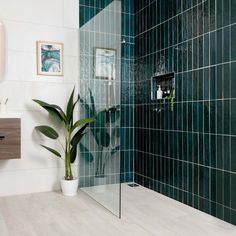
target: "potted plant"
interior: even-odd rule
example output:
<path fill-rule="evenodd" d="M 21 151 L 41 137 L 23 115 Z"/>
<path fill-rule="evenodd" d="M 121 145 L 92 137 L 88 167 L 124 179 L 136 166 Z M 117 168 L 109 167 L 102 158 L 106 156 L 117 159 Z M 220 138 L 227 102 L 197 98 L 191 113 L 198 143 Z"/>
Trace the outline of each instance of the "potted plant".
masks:
<path fill-rule="evenodd" d="M 63 151 L 63 156 L 59 151 L 44 145 L 40 145 L 44 148 L 55 155 L 57 157 L 63 160 L 65 164 L 65 175 L 61 182 L 61 186 L 63 194 L 67 196 L 73 196 L 77 194 L 78 184 L 78 179 L 74 177 L 72 171 L 71 164 L 75 162 L 77 154 L 78 145 L 85 133 L 85 130 L 89 123 L 94 121 L 97 117 L 95 115 L 91 117 L 75 121 L 73 119 L 74 109 L 76 105 L 80 99 L 79 95 L 77 99 L 74 103 L 74 95 L 75 87 L 70 96 L 65 112 L 58 106 L 53 104 L 49 104 L 43 101 L 34 99 L 32 100 L 37 103 L 49 113 L 55 121 L 59 121 L 64 133 L 62 134 L 64 140 L 60 139 L 59 133 L 53 128 L 49 126 L 43 125 L 34 127 L 40 133 L 49 138 L 57 141 Z"/>
<path fill-rule="evenodd" d="M 91 90 L 89 90 L 90 96 L 90 102 L 87 102 L 81 99 L 81 105 L 84 107 L 87 114 L 91 114 L 96 116 L 96 121 L 90 124 L 90 129 L 91 137 L 94 137 L 89 141 L 93 140 L 95 144 L 96 148 L 96 152 L 92 154 L 88 149 L 85 144 L 80 143 L 80 148 L 82 157 L 89 162 L 95 161 L 95 172 L 94 185 L 99 187 L 95 188 L 97 192 L 104 192 L 106 185 L 106 175 L 105 170 L 107 162 L 120 150 L 120 146 L 118 141 L 119 139 L 119 126 L 116 124 L 120 117 L 119 107 L 115 106 L 109 107 L 100 111 L 96 110 L 94 98 L 92 94 Z"/>

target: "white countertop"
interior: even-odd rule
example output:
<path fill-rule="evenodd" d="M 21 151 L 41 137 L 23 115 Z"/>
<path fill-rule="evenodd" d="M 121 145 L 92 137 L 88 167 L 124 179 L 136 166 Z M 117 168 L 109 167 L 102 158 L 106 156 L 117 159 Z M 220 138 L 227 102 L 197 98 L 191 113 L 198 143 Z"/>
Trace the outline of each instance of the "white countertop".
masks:
<path fill-rule="evenodd" d="M 10 112 L 0 112 L 0 119 L 3 118 L 21 118 L 21 114 L 20 113 Z"/>

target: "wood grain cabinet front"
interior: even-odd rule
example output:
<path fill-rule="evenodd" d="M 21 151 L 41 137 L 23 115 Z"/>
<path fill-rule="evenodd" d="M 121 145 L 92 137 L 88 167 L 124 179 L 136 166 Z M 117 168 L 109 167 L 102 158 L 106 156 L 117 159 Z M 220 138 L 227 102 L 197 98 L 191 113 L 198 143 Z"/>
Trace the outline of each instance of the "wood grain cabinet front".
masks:
<path fill-rule="evenodd" d="M 1 118 L 0 121 L 0 160 L 9 159 L 20 159 L 21 157 L 21 119 L 17 118 Z"/>

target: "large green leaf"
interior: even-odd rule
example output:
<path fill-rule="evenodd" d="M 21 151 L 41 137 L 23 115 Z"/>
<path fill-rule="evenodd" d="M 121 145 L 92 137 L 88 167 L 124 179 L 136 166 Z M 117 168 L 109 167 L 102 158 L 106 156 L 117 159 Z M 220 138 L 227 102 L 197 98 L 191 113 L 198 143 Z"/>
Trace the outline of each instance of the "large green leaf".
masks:
<path fill-rule="evenodd" d="M 94 140 L 95 139 L 97 144 L 99 144 L 99 127 L 93 126 L 95 127 L 90 127 L 90 130 L 92 134 L 94 136 Z"/>
<path fill-rule="evenodd" d="M 84 125 L 85 124 L 91 123 L 91 122 L 95 121 L 96 117 L 97 116 L 94 116 L 92 117 L 79 120 L 76 122 L 75 123 L 72 128 L 72 132 L 73 131 L 80 126 Z"/>
<path fill-rule="evenodd" d="M 108 116 L 107 117 L 107 112 L 104 110 L 100 111 L 97 115 L 96 122 L 95 126 L 98 127 L 105 127 L 107 122 Z"/>
<path fill-rule="evenodd" d="M 85 146 L 81 143 L 80 144 L 80 155 L 88 162 L 92 162 L 94 159 L 94 157 Z"/>
<path fill-rule="evenodd" d="M 96 115 L 95 103 L 94 98 L 90 89 L 89 88 L 90 100 L 89 104 L 86 100 L 85 100 L 81 98 L 80 97 L 80 102 L 81 106 L 85 108 L 87 115 L 87 116 L 91 117 L 89 116 L 93 116 Z"/>
<path fill-rule="evenodd" d="M 73 107 L 77 106 L 76 105 L 80 100 L 80 95 L 78 95 L 77 100 L 74 102 Z"/>
<path fill-rule="evenodd" d="M 71 163 L 74 163 L 76 159 L 77 153 L 77 146 L 73 146 L 70 151 L 70 156 L 71 154 L 70 159 L 71 157 Z"/>
<path fill-rule="evenodd" d="M 42 145 L 40 145 L 44 148 L 58 157 L 61 158 L 61 154 L 57 151 L 49 147 Z"/>
<path fill-rule="evenodd" d="M 56 119 L 60 121 L 62 121 L 66 123 L 67 123 L 67 119 L 65 114 L 62 109 L 58 106 L 53 104 L 49 104 L 40 100 L 33 99 L 33 101 L 40 105 L 42 107 L 51 115 Z"/>
<path fill-rule="evenodd" d="M 67 106 L 66 113 L 68 121 L 70 122 L 72 121 L 73 113 L 74 106 L 72 105 L 74 105 L 73 98 L 74 100 L 74 96 L 75 86 L 70 96 Z"/>
<path fill-rule="evenodd" d="M 88 123 L 86 124 L 80 129 L 75 133 L 71 141 L 71 145 L 73 146 L 77 146 L 80 141 L 84 135 L 85 134 L 84 132 L 86 128 L 88 125 Z"/>
<path fill-rule="evenodd" d="M 74 102 L 73 107 L 73 111 L 74 111 L 76 105 L 79 101 L 80 99 L 80 95 L 78 95 L 77 100 Z M 71 125 L 73 125 L 73 113 L 72 114 L 71 121 Z"/>
<path fill-rule="evenodd" d="M 94 116 L 94 112 L 93 114 L 92 110 L 88 104 L 81 98 L 80 99 L 80 104 L 83 105 L 81 106 L 85 108 L 87 116 L 90 116 L 92 113 Z"/>
<path fill-rule="evenodd" d="M 120 136 L 120 127 L 118 126 L 114 127 L 112 127 L 111 130 L 112 131 L 108 133 L 110 133 L 110 140 L 111 138 L 110 142 L 113 147 L 115 145 L 117 140 Z"/>
<path fill-rule="evenodd" d="M 120 114 L 119 109 L 118 107 L 111 107 L 109 110 L 109 122 L 114 123 L 120 118 Z"/>
<path fill-rule="evenodd" d="M 107 147 L 110 144 L 107 144 L 108 140 L 110 142 L 107 137 L 106 130 L 107 118 L 108 118 L 107 114 L 105 110 L 102 110 L 97 114 L 96 119 L 94 123 L 93 127 L 90 127 L 90 130 L 94 137 L 96 141 L 99 146 Z"/>
<path fill-rule="evenodd" d="M 57 139 L 59 136 L 59 134 L 52 128 L 48 126 L 36 126 L 35 129 L 40 132 L 47 137 L 53 139 Z"/>

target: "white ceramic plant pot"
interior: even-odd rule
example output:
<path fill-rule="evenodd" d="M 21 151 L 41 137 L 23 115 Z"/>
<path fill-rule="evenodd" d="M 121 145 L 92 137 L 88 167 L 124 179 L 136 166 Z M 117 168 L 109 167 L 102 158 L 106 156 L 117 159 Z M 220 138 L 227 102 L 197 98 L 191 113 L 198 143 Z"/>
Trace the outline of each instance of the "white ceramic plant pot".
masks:
<path fill-rule="evenodd" d="M 104 193 L 106 190 L 106 186 L 107 178 L 105 177 L 95 177 L 94 180 L 94 191 L 98 193 Z"/>
<path fill-rule="evenodd" d="M 63 195 L 68 196 L 73 196 L 77 195 L 79 181 L 78 179 L 68 180 L 62 179 L 61 182 L 61 187 Z"/>

